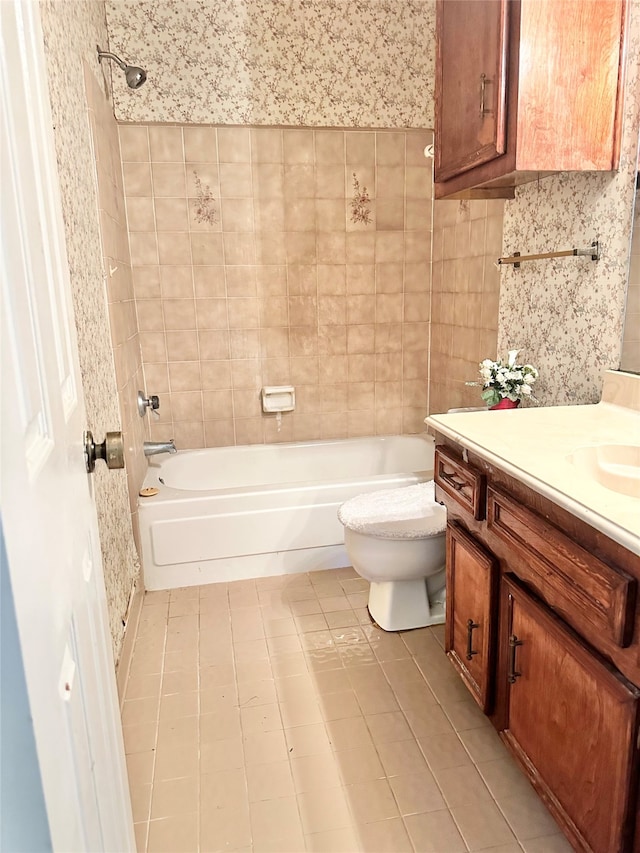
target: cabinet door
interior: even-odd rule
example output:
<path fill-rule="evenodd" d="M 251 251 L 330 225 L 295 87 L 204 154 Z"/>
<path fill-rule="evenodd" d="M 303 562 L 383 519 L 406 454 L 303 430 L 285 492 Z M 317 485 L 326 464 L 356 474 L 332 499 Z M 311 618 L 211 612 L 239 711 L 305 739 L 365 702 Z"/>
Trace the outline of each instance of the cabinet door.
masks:
<path fill-rule="evenodd" d="M 503 736 L 577 849 L 605 853 L 628 849 L 632 831 L 637 770 L 638 703 L 640 692 L 587 646 L 541 603 L 531 597 L 514 578 L 507 576 L 502 581 L 501 641 L 507 682 L 507 726 Z"/>
<path fill-rule="evenodd" d="M 447 527 L 447 543 L 446 576 L 447 590 L 445 648 L 448 656 L 476 700 L 486 714 L 491 710 L 494 665 L 493 661 L 495 619 L 496 585 L 498 568 L 495 559 L 456 522 L 450 522 Z"/>
<path fill-rule="evenodd" d="M 496 158 L 506 151 L 507 57 L 510 0 L 438 0 L 436 26 L 437 53 L 436 62 L 435 145 L 435 181 L 443 181 Z"/>

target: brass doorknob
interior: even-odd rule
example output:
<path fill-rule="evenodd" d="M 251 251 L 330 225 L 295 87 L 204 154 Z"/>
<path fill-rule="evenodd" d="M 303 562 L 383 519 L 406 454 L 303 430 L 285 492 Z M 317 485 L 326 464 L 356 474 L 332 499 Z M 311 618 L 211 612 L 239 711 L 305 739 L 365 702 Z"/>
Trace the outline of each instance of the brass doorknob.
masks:
<path fill-rule="evenodd" d="M 121 431 L 107 432 L 104 441 L 97 445 L 90 430 L 84 432 L 84 447 L 86 468 L 88 473 L 92 473 L 95 468 L 96 459 L 102 459 L 106 464 L 109 469 L 121 469 L 125 467 L 123 435 Z"/>

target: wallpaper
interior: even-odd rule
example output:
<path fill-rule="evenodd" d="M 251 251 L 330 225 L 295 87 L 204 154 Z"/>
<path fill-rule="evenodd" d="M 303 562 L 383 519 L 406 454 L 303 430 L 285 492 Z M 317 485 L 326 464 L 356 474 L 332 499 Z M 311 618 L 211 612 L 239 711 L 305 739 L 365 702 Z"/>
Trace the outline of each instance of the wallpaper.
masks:
<path fill-rule="evenodd" d="M 228 124 L 249 124 L 395 128 L 400 127 L 433 128 L 433 88 L 435 53 L 435 0 L 141 0 L 108 0 L 106 7 L 111 50 L 131 63 L 146 67 L 149 81 L 135 92 L 128 89 L 122 77 L 113 80 L 116 118 L 123 121 Z"/>
<path fill-rule="evenodd" d="M 119 429 L 121 424 L 113 362 L 98 219 L 95 172 L 83 78 L 83 59 L 88 62 L 95 75 L 103 80 L 95 55 L 95 45 L 106 43 L 106 35 L 103 3 L 95 0 L 78 3 L 49 2 L 41 2 L 41 10 L 64 220 L 83 387 L 89 427 L 98 441 L 106 431 Z M 123 634 L 123 624 L 137 567 L 137 558 L 131 531 L 125 471 L 108 471 L 105 466 L 97 466 L 94 483 L 111 633 L 116 660 Z"/>
<path fill-rule="evenodd" d="M 525 254 L 589 246 L 593 240 L 601 241 L 601 260 L 574 258 L 529 262 L 518 269 L 503 268 L 500 296 L 498 348 L 500 353 L 520 348 L 521 358 L 535 364 L 541 372 L 535 391 L 541 405 L 593 403 L 600 399 L 604 370 L 620 366 L 622 335 L 629 260 L 629 247 L 636 169 L 640 113 L 640 2 L 631 3 L 626 92 L 620 168 L 618 173 L 563 173 L 517 189 L 515 199 L 505 204 L 503 252 L 510 256 L 515 250 Z"/>

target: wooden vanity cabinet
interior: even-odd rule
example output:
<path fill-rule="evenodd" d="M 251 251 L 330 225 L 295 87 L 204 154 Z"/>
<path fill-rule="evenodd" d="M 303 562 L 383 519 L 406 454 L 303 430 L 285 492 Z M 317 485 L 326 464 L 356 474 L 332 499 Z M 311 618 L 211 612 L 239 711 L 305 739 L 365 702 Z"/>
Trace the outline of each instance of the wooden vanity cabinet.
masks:
<path fill-rule="evenodd" d="M 447 524 L 446 566 L 447 606 L 445 641 L 445 651 L 483 711 L 488 714 L 492 709 L 494 673 L 495 669 L 494 660 L 498 572 L 497 563 L 492 554 L 485 549 L 457 523 Z"/>
<path fill-rule="evenodd" d="M 559 820 L 576 849 L 601 852 L 628 850 L 632 839 L 637 768 L 637 738 L 640 691 L 609 666 L 543 605 L 531 596 L 517 580 L 506 575 L 502 579 L 500 641 L 503 645 L 503 668 L 499 676 L 507 685 L 503 738 L 551 810 Z"/>
<path fill-rule="evenodd" d="M 640 559 L 505 473 L 448 441 L 437 446 L 434 473 L 437 499 L 447 506 L 447 616 L 444 645 L 450 660 L 574 846 L 585 853 L 627 853 L 640 851 L 640 787 L 640 613 L 636 595 L 640 572 Z M 476 502 L 469 501 L 470 489 L 456 484 L 482 483 Z"/>
<path fill-rule="evenodd" d="M 435 198 L 513 198 L 515 186 L 558 171 L 612 170 L 618 168 L 620 140 L 627 0 L 436 0 L 435 164 L 434 168 Z"/>

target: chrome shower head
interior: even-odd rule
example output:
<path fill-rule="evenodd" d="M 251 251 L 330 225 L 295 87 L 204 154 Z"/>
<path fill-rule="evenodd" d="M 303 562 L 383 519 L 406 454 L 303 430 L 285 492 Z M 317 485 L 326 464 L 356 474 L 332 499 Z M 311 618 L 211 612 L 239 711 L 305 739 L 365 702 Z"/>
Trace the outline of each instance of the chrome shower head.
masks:
<path fill-rule="evenodd" d="M 146 71 L 140 67 L 128 65 L 116 55 L 112 53 L 102 51 L 98 45 L 97 50 L 99 63 L 104 59 L 108 59 L 112 60 L 124 71 L 127 84 L 131 89 L 138 89 L 143 85 L 147 78 Z"/>

